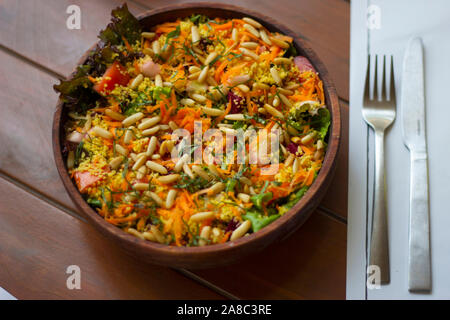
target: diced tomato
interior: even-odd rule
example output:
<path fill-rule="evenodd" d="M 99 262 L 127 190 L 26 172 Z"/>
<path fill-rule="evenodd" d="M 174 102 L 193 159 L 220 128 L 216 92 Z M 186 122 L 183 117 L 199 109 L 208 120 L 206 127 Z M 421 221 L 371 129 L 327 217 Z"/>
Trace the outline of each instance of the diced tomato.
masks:
<path fill-rule="evenodd" d="M 78 170 L 74 175 L 75 180 L 79 190 L 83 193 L 87 188 L 93 185 L 102 178 L 94 175 L 93 175 L 87 171 L 79 172 Z"/>
<path fill-rule="evenodd" d="M 124 86 L 128 84 L 130 77 L 127 72 L 125 68 L 120 63 L 116 61 L 106 70 L 100 82 L 96 83 L 93 88 L 96 91 L 102 94 L 108 94 L 114 89 L 116 84 Z"/>

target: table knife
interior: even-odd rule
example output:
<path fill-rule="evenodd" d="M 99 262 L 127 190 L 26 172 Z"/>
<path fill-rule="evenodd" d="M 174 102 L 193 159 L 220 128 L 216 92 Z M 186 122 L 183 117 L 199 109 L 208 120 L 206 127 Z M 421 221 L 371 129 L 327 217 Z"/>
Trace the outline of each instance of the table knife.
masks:
<path fill-rule="evenodd" d="M 409 41 L 404 58 L 401 86 L 401 113 L 403 140 L 410 153 L 410 196 L 409 243 L 409 256 L 408 260 L 409 270 L 408 275 L 409 291 L 413 292 L 420 291 L 431 291 L 430 238 L 429 231 L 429 213 L 427 151 L 425 117 L 424 80 L 423 51 L 421 38 L 414 38 Z"/>

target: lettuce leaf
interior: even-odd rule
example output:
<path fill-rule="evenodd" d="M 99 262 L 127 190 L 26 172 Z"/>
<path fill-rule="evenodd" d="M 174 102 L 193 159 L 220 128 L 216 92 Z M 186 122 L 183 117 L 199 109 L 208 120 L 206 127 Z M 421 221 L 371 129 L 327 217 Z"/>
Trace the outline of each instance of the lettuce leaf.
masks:
<path fill-rule="evenodd" d="M 123 66 L 128 62 L 140 57 L 143 53 L 135 52 L 129 52 L 125 56 L 118 46 L 123 44 L 123 38 L 133 45 L 140 38 L 141 32 L 141 28 L 137 19 L 129 12 L 126 3 L 112 11 L 112 21 L 105 30 L 101 31 L 99 37 L 101 40 L 97 46 L 90 53 L 84 64 L 78 67 L 75 73 L 70 80 L 61 80 L 60 84 L 52 86 L 56 92 L 60 93 L 60 99 L 65 103 L 65 107 L 76 111 L 83 112 L 91 108 L 96 106 L 96 102 L 104 103 L 105 99 L 92 89 L 93 85 L 88 76 L 99 77 L 103 75 L 107 67 L 117 59 Z"/>
<path fill-rule="evenodd" d="M 243 217 L 244 220 L 250 220 L 252 223 L 252 231 L 255 232 L 263 228 L 271 223 L 280 217 L 280 215 L 279 214 L 275 214 L 267 216 L 262 216 L 260 212 L 254 211 L 248 211 Z"/>
<path fill-rule="evenodd" d="M 330 113 L 327 108 L 321 108 L 319 109 L 318 110 L 318 114 L 312 117 L 311 123 L 311 127 L 318 131 L 319 137 L 323 140 L 327 134 L 331 121 Z"/>
<path fill-rule="evenodd" d="M 113 45 L 118 45 L 123 44 L 123 37 L 131 44 L 135 44 L 136 41 L 140 40 L 141 34 L 141 28 L 138 20 L 130 13 L 126 4 L 126 3 L 112 11 L 112 18 L 111 22 L 105 29 L 101 31 L 98 37 L 105 43 Z"/>

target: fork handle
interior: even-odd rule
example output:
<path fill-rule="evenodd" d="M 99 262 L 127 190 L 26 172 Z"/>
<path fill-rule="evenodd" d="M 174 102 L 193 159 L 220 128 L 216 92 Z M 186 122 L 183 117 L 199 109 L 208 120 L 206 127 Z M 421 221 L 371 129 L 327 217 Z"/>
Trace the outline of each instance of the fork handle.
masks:
<path fill-rule="evenodd" d="M 373 208 L 373 216 L 370 249 L 370 255 L 369 264 L 377 266 L 380 268 L 380 282 L 383 284 L 389 283 L 390 279 L 389 260 L 388 230 L 387 219 L 387 215 L 385 193 L 385 179 L 384 156 L 384 131 L 376 130 L 375 133 L 375 184 Z"/>

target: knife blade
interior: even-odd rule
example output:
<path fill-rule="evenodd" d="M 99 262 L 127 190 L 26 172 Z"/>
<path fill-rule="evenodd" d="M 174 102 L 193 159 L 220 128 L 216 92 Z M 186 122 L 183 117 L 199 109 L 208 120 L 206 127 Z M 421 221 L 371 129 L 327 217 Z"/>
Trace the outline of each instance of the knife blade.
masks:
<path fill-rule="evenodd" d="M 427 151 L 425 117 L 424 74 L 422 42 L 420 38 L 414 38 L 409 41 L 405 54 L 403 64 L 401 92 L 401 112 L 403 140 L 410 153 L 411 166 L 410 171 L 410 200 L 409 243 L 408 273 L 409 291 L 431 291 L 431 271 L 429 225 L 428 178 Z"/>

